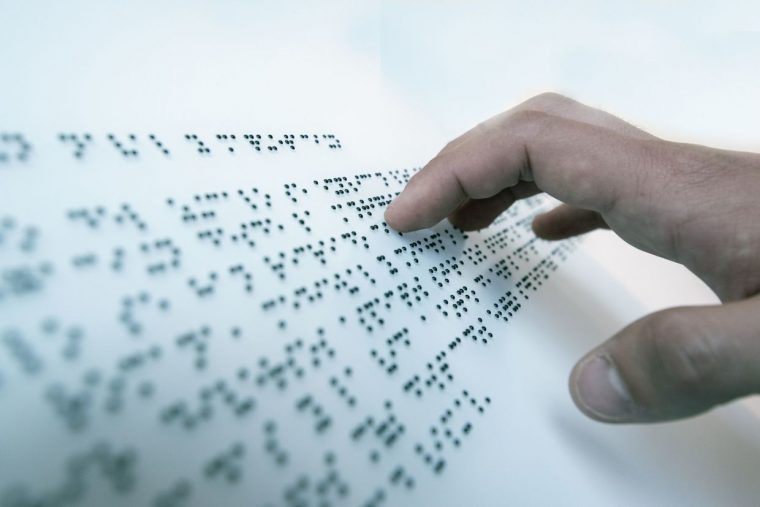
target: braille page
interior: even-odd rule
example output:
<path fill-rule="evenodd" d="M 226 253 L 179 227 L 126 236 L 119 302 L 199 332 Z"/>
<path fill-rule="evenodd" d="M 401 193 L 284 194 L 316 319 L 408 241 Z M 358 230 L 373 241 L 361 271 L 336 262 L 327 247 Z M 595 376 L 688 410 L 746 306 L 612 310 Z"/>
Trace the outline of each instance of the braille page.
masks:
<path fill-rule="evenodd" d="M 312 34 L 312 22 L 328 33 L 341 33 L 347 21 L 316 7 L 291 19 L 288 12 L 238 6 L 237 16 L 256 21 L 253 30 L 231 16 L 207 18 L 188 8 L 174 10 L 147 3 L 140 9 L 98 10 L 79 4 L 56 7 L 42 27 L 65 34 L 56 48 L 51 40 L 26 42 L 22 28 L 40 9 L 14 6 L 9 38 L 18 52 L 7 57 L 20 72 L 7 74 L 0 88 L 5 110 L 0 127 L 0 506 L 90 506 L 521 505 L 752 504 L 760 493 L 756 478 L 757 449 L 721 417 L 710 415 L 676 425 L 613 428 L 586 420 L 574 409 L 566 389 L 568 371 L 581 354 L 644 310 L 641 303 L 594 260 L 585 241 L 542 242 L 531 233 L 531 218 L 554 205 L 541 195 L 518 202 L 485 230 L 466 234 L 444 221 L 432 229 L 401 235 L 382 221 L 385 207 L 443 140 L 416 110 L 384 85 L 376 66 L 379 54 L 357 50 L 360 41 Z M 63 69 L 47 51 L 80 55 L 78 68 Z"/>

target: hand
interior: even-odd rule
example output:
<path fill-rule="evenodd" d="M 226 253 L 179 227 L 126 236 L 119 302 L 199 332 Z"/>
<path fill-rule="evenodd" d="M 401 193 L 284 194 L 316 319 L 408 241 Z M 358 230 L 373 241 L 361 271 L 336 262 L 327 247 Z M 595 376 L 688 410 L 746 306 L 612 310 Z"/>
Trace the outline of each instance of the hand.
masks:
<path fill-rule="evenodd" d="M 760 156 L 664 141 L 604 112 L 555 94 L 542 94 L 487 121 L 454 140 L 414 176 L 385 213 L 386 223 L 403 232 L 431 226 L 447 216 L 454 225 L 466 230 L 483 228 L 517 200 L 544 191 L 565 203 L 533 220 L 534 233 L 545 239 L 562 239 L 607 226 L 629 243 L 645 251 L 682 263 L 710 286 L 723 301 L 723 305 L 675 308 L 655 313 L 634 322 L 580 360 L 570 376 L 570 390 L 576 404 L 586 415 L 604 422 L 651 422 L 687 417 L 738 397 L 760 392 L 760 298 L 754 296 L 760 292 Z"/>

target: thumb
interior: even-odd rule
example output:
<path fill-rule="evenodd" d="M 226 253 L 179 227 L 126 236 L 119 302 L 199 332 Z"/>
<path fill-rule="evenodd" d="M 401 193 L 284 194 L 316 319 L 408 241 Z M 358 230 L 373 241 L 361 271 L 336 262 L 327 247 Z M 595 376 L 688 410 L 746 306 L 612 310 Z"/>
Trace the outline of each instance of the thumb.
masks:
<path fill-rule="evenodd" d="M 652 422 L 683 418 L 703 412 L 714 406 L 748 394 L 760 392 L 760 299 L 750 299 L 718 306 L 674 308 L 652 314 L 633 323 L 583 358 L 575 367 L 570 378 L 570 390 L 576 404 L 588 417 L 605 422 Z"/>

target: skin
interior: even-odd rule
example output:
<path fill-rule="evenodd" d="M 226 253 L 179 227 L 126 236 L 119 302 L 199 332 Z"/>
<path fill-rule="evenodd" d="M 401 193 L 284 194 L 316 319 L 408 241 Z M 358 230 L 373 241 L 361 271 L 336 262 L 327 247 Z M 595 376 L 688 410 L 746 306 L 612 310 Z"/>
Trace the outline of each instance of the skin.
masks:
<path fill-rule="evenodd" d="M 653 313 L 627 326 L 581 359 L 570 374 L 570 392 L 581 412 L 598 421 L 624 423 L 665 421 L 697 415 L 719 404 L 760 391 L 760 239 L 760 155 L 672 142 L 653 136 L 609 114 L 556 94 L 541 94 L 476 126 L 450 143 L 418 173 L 385 212 L 386 223 L 402 232 L 433 226 L 445 217 L 465 231 L 483 228 L 517 200 L 545 191 L 564 204 L 535 218 L 532 228 L 539 237 L 553 241 L 608 227 L 627 242 L 644 251 L 681 263 L 708 284 L 722 300 L 721 305 L 673 308 Z"/>

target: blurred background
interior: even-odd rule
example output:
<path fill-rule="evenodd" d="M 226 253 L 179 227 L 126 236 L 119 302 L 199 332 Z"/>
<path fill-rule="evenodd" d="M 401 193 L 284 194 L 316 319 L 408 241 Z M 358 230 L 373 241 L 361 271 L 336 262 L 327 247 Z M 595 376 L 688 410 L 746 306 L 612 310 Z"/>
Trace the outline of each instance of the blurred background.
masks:
<path fill-rule="evenodd" d="M 553 90 L 608 110 L 656 134 L 678 140 L 721 145 L 736 149 L 759 150 L 758 133 L 760 74 L 760 3 L 749 1 L 710 2 L 706 1 L 540 1 L 532 2 L 392 2 L 383 2 L 380 42 L 383 76 L 452 134 L 540 91 Z"/>
<path fill-rule="evenodd" d="M 281 114 L 310 115 L 318 104 L 335 105 L 353 101 L 360 112 L 371 111 L 367 96 L 388 102 L 398 100 L 449 137 L 534 94 L 550 89 L 609 110 L 661 136 L 746 150 L 760 149 L 756 130 L 760 109 L 757 93 L 760 83 L 760 4 L 754 1 L 644 0 L 633 2 L 596 0 L 483 1 L 415 0 L 253 2 L 249 0 L 204 1 L 59 2 L 2 0 L 0 7 L 3 23 L 0 42 L 4 78 L 0 84 L 2 118 L 86 119 L 97 113 L 126 123 L 182 115 L 198 121 L 214 120 L 231 96 L 240 114 L 261 115 L 261 94 L 276 91 L 288 97 L 287 107 L 280 107 Z"/>

